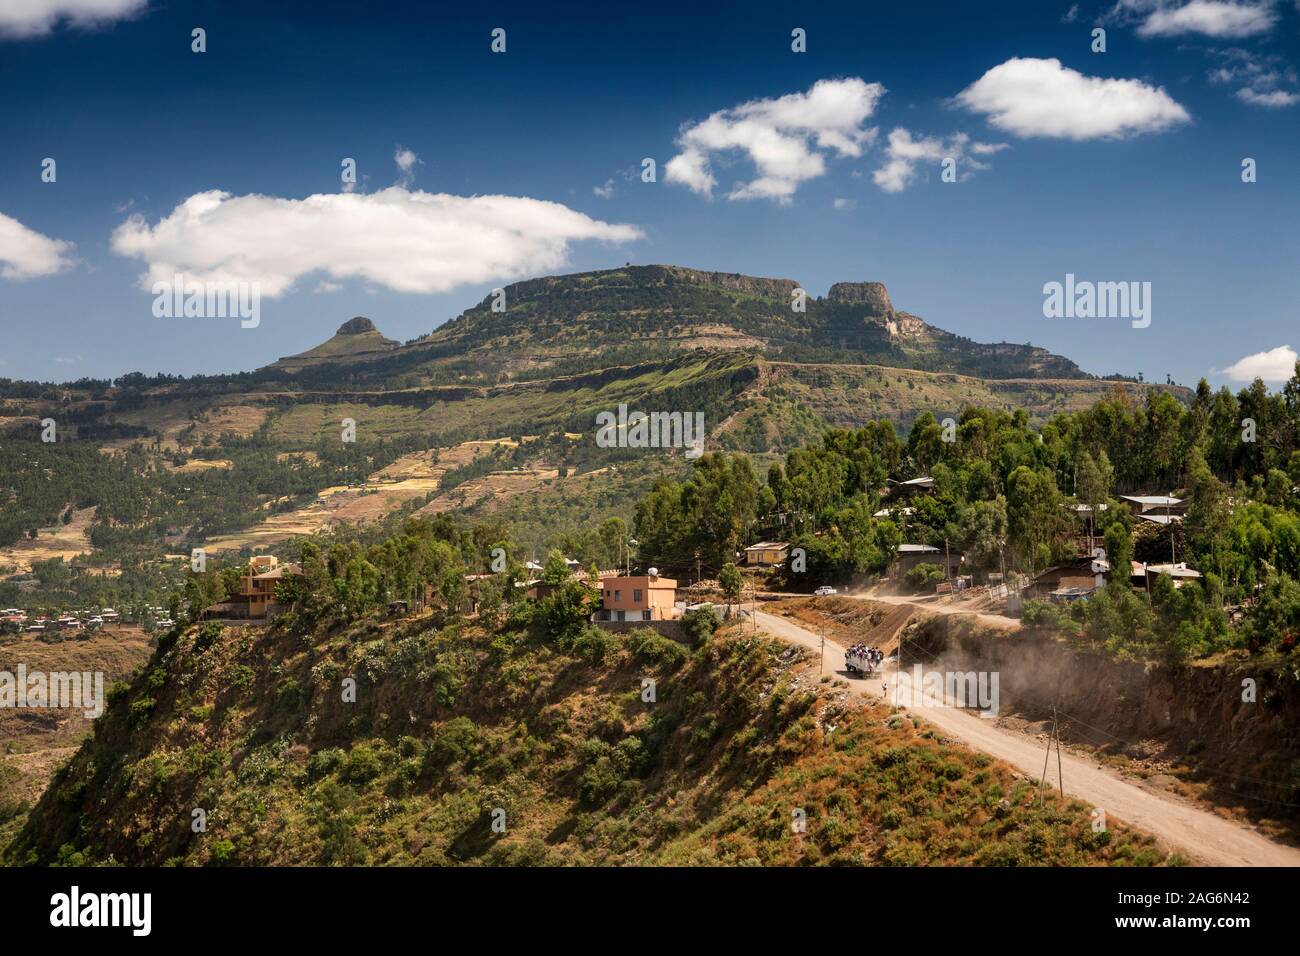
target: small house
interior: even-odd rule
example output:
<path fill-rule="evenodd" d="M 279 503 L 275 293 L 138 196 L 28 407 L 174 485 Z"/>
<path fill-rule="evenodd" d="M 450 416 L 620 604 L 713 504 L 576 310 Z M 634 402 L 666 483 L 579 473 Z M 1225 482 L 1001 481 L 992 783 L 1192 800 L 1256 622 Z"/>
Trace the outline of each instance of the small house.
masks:
<path fill-rule="evenodd" d="M 782 564 L 789 555 L 791 548 L 790 544 L 786 542 L 764 541 L 745 548 L 745 564 L 750 565 L 757 565 L 770 566 Z"/>

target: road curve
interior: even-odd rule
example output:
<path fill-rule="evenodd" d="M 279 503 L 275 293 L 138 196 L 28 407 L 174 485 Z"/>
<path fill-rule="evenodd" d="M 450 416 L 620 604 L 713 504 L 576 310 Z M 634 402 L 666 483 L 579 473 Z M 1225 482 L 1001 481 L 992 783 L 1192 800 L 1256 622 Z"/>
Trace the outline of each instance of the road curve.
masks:
<path fill-rule="evenodd" d="M 1066 792 L 1137 828 L 1146 831 L 1198 864 L 1217 866 L 1300 866 L 1300 850 L 1273 842 L 1256 831 L 1169 796 L 1141 789 L 1114 773 L 1062 750 L 1061 760 Z M 1005 730 L 969 712 L 955 708 L 928 706 L 911 711 L 970 747 L 1007 762 L 1035 780 L 1043 774 L 1044 744 Z M 775 637 L 810 649 L 815 655 L 823 652 L 821 636 L 783 618 L 759 611 L 755 616 L 759 627 Z M 882 697 L 885 683 L 894 694 L 896 675 L 889 670 L 882 679 L 848 679 L 854 693 Z M 828 638 L 824 641 L 824 672 L 848 678 L 842 648 Z M 1048 762 L 1047 782 L 1054 787 L 1059 783 L 1055 757 Z M 907 673 L 901 675 L 905 687 Z"/>

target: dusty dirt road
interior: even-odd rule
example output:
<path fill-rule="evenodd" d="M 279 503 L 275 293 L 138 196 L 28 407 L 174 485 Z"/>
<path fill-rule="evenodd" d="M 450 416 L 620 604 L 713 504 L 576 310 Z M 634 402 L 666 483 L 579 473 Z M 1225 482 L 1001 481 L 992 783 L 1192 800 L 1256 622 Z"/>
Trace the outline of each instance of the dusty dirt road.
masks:
<path fill-rule="evenodd" d="M 889 605 L 908 605 L 937 615 L 958 615 L 975 617 L 985 624 L 1005 630 L 1018 630 L 1022 625 L 1018 619 L 1000 614 L 976 610 L 956 604 L 946 604 L 905 596 L 876 594 L 869 592 L 846 592 L 844 596 L 851 599 L 866 600 Z"/>
<path fill-rule="evenodd" d="M 1131 825 L 1149 833 L 1198 864 L 1220 866 L 1300 866 L 1300 850 L 1275 843 L 1251 829 L 1171 797 L 1147 791 L 1088 761 L 1062 751 L 1061 760 L 1066 792 Z M 1005 731 L 970 712 L 950 707 L 925 706 L 909 709 L 944 732 L 975 749 L 1005 761 L 1036 780 L 1043 772 L 1045 744 Z M 843 648 L 828 639 L 824 642 L 824 672 L 847 678 L 854 693 L 882 696 L 884 685 L 888 684 L 891 699 L 902 686 L 904 701 L 910 702 L 910 684 L 906 670 L 897 677 L 888 663 L 883 677 L 866 680 L 849 677 L 845 667 Z M 759 627 L 777 638 L 806 647 L 816 655 L 823 652 L 821 636 L 782 618 L 758 611 L 756 618 Z M 1057 762 L 1054 754 L 1048 765 L 1047 784 L 1058 786 Z"/>

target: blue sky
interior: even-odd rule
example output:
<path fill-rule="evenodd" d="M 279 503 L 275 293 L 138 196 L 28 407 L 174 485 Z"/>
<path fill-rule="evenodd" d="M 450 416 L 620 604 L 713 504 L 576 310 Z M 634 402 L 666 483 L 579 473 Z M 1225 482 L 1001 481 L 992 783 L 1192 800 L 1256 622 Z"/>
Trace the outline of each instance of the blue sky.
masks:
<path fill-rule="evenodd" d="M 977 341 L 1033 342 L 1075 359 L 1087 370 L 1236 384 L 1222 369 L 1276 370 L 1300 344 L 1300 82 L 1300 13 L 1294 0 L 1123 0 L 1104 3 L 782 5 L 661 3 L 596 14 L 587 6 L 492 5 L 456 15 L 426 3 L 160 3 L 155 0 L 32 0 L 33 17 L 0 12 L 0 376 L 48 380 L 160 371 L 185 373 L 245 370 L 315 345 L 353 314 L 369 315 L 388 336 L 406 340 L 427 332 L 499 286 L 529 275 L 655 262 L 797 279 L 815 296 L 838 280 L 883 280 L 896 306 Z M 156 319 L 149 281 L 178 272 L 259 280 L 263 297 L 257 329 L 224 318 Z M 1042 287 L 1070 273 L 1082 280 L 1151 282 L 1152 324 L 1139 330 L 1123 319 L 1045 319 Z M 355 158 L 360 182 L 345 193 L 339 164 Z M 657 160 L 657 183 L 640 181 L 642 158 Z M 941 181 L 942 159 L 955 157 L 958 182 Z M 490 32 L 506 29 L 506 53 L 492 54 Z M 793 28 L 806 30 L 807 53 L 791 52 Z M 1257 182 L 1241 182 L 1243 158 L 1257 161 Z M 193 28 L 206 30 L 207 52 L 191 52 Z M 1106 29 L 1106 52 L 1091 52 L 1095 26 Z M 44 158 L 56 160 L 57 181 L 41 181 Z"/>

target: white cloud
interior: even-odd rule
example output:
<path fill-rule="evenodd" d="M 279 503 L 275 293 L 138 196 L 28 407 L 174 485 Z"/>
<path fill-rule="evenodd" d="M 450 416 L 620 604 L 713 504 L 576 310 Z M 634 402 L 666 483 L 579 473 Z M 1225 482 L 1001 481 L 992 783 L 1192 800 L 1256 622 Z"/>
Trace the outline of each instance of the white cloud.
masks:
<path fill-rule="evenodd" d="M 1297 352 L 1287 344 L 1273 349 L 1246 356 L 1222 371 L 1224 375 L 1235 381 L 1242 382 L 1251 382 L 1257 377 L 1266 382 L 1283 382 L 1289 380 L 1295 372 L 1295 367 L 1298 357 Z"/>
<path fill-rule="evenodd" d="M 407 190 L 396 186 L 374 193 L 315 194 L 300 200 L 255 195 L 235 196 L 216 190 L 191 195 L 152 227 L 140 215 L 131 216 L 113 232 L 111 247 L 118 254 L 143 259 L 149 268 L 140 278 L 144 288 L 182 272 L 192 281 L 259 282 L 263 296 L 281 296 L 302 276 L 321 271 L 330 280 L 358 278 L 401 292 L 436 294 L 462 285 L 517 278 L 556 269 L 566 263 L 570 242 L 588 240 L 620 243 L 643 237 L 638 227 L 598 221 L 558 203 L 499 195 L 464 197 Z"/>
<path fill-rule="evenodd" d="M 1193 0 L 1181 5 L 1159 4 L 1137 28 L 1137 35 L 1145 37 L 1162 37 L 1198 34 L 1216 38 L 1232 38 L 1253 36 L 1270 30 L 1277 19 L 1271 0 L 1260 2 L 1227 2 L 1223 0 Z"/>
<path fill-rule="evenodd" d="M 322 279 L 313 290 L 313 294 L 330 294 L 339 291 L 342 287 L 340 284 L 327 281 Z"/>
<path fill-rule="evenodd" d="M 884 165 L 873 173 L 873 181 L 886 192 L 896 193 L 905 189 L 915 178 L 917 167 L 921 162 L 938 163 L 947 158 L 955 159 L 958 178 L 964 181 L 972 175 L 971 170 L 986 170 L 989 166 L 967 154 L 986 156 L 994 154 L 1008 147 L 1003 143 L 991 144 L 971 141 L 966 133 L 955 133 L 946 140 L 939 137 L 926 137 L 916 138 L 905 128 L 896 128 L 889 134 Z"/>
<path fill-rule="evenodd" d="M 682 151 L 665 165 L 666 181 L 683 185 L 700 194 L 710 197 L 717 183 L 710 162 L 715 155 L 738 149 L 748 155 L 759 175 L 751 181 L 736 184 L 727 195 L 732 200 L 761 198 L 787 203 L 802 182 L 825 174 L 825 153 L 855 157 L 874 139 L 876 129 L 864 126 L 885 91 L 884 86 L 857 78 L 818 81 L 806 92 L 789 94 L 778 98 L 754 100 L 726 110 L 715 112 L 702 122 L 684 125 L 676 141 Z"/>
<path fill-rule="evenodd" d="M 1249 88 L 1242 88 L 1237 91 L 1236 96 L 1247 104 L 1269 108 L 1281 108 L 1294 105 L 1300 101 L 1300 94 L 1282 90 L 1273 90 L 1264 92 Z"/>
<path fill-rule="evenodd" d="M 1220 61 L 1220 65 L 1208 71 L 1207 77 L 1212 84 L 1243 84 L 1236 92 L 1236 97 L 1246 103 L 1267 108 L 1280 108 L 1300 103 L 1300 94 L 1283 86 L 1296 87 L 1300 82 L 1300 76 L 1295 68 L 1278 55 L 1259 54 L 1235 47 L 1224 49 L 1213 49 L 1208 52 Z"/>
<path fill-rule="evenodd" d="M 857 207 L 857 200 L 842 197 L 838 197 L 833 200 L 833 208 L 837 210 L 851 210 Z"/>
<path fill-rule="evenodd" d="M 921 160 L 936 161 L 943 155 L 943 141 L 936 137 L 924 137 L 916 140 L 907 129 L 897 128 L 889 133 L 886 165 L 875 171 L 873 181 L 886 192 L 901 192 L 914 178 L 916 164 Z"/>
<path fill-rule="evenodd" d="M 398 185 L 407 188 L 411 186 L 414 180 L 414 167 L 424 162 L 411 150 L 398 145 L 395 149 L 393 159 L 399 170 Z"/>
<path fill-rule="evenodd" d="M 149 0 L 5 0 L 0 5 L 0 36 L 15 38 L 39 37 L 49 34 L 58 22 L 66 20 L 70 25 L 81 28 L 92 28 L 106 25 L 116 20 L 128 18 L 144 11 Z"/>
<path fill-rule="evenodd" d="M 1091 77 L 1063 66 L 1058 59 L 1014 58 L 992 68 L 956 96 L 956 102 L 968 109 L 988 115 L 991 125 L 1020 137 L 1046 137 L 1082 140 L 1119 137 L 1160 131 L 1191 119 L 1187 111 L 1163 90 L 1137 80 Z"/>
<path fill-rule="evenodd" d="M 597 186 L 593 187 L 593 192 L 598 198 L 609 199 L 614 195 L 615 190 L 613 178 L 609 178 L 603 186 Z"/>
<path fill-rule="evenodd" d="M 0 278 L 19 280 L 56 274 L 74 265 L 71 253 L 74 247 L 71 242 L 49 238 L 25 226 L 15 219 L 0 212 Z"/>

